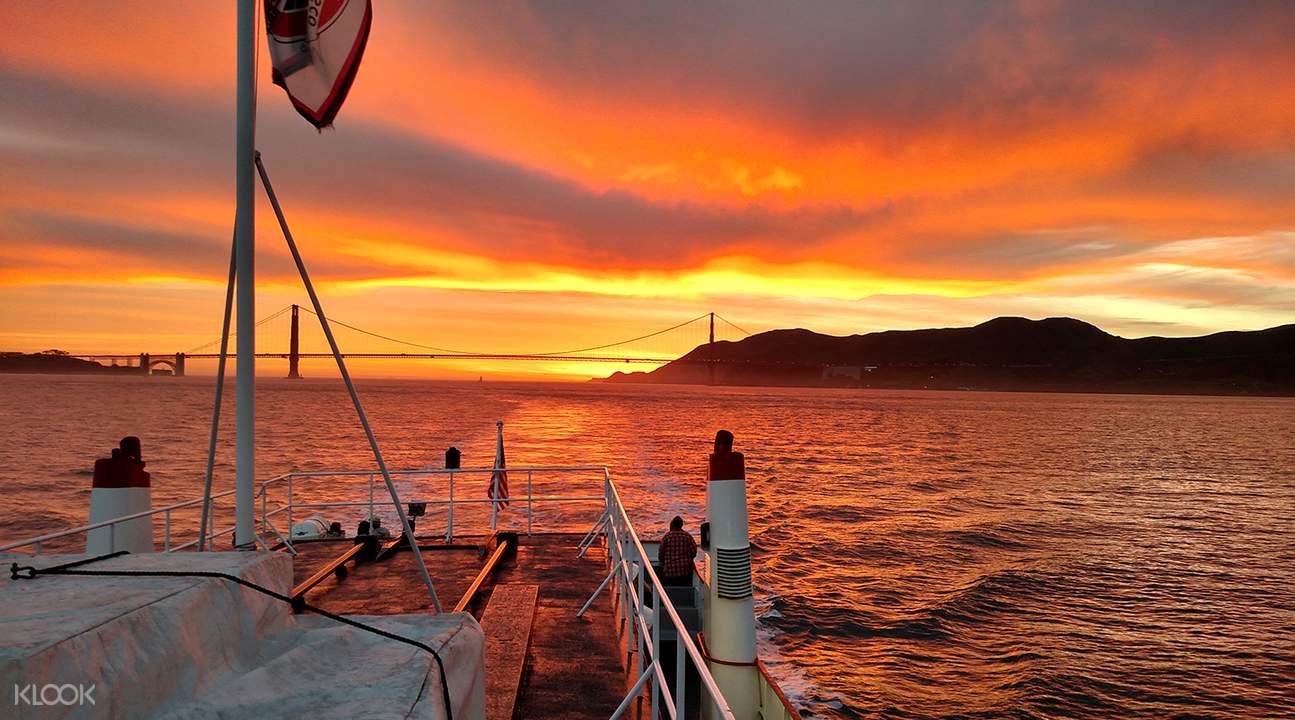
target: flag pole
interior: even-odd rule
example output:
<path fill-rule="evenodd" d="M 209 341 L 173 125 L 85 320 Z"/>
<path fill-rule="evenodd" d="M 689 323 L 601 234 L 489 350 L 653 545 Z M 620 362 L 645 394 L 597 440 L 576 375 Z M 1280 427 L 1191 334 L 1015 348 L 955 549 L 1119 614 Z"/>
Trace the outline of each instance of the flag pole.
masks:
<path fill-rule="evenodd" d="M 253 162 L 255 119 L 255 76 L 256 0 L 238 0 L 237 9 L 236 127 L 235 174 L 236 183 L 235 252 L 237 303 L 236 413 L 236 509 L 235 544 L 239 547 L 254 546 L 255 420 L 255 282 L 254 193 Z"/>
<path fill-rule="evenodd" d="M 255 163 L 265 191 L 300 275 L 352 401 L 394 505 L 405 537 L 416 559 L 416 563 L 437 612 L 443 612 L 442 608 L 404 508 L 401 503 L 389 470 L 381 453 L 380 449 L 330 326 L 271 184 L 258 151 L 255 155 Z"/>
<path fill-rule="evenodd" d="M 489 495 L 492 500 L 491 507 L 491 527 L 493 533 L 497 527 L 497 518 L 501 492 L 501 478 L 500 473 L 503 444 L 502 434 L 503 420 L 498 420 L 497 425 L 497 447 L 493 470 L 490 483 Z"/>

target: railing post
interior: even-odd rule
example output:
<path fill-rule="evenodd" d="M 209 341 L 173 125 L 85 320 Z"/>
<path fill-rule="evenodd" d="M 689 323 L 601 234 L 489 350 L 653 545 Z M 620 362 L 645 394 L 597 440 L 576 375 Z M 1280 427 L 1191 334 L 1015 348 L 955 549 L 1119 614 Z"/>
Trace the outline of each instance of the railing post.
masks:
<path fill-rule="evenodd" d="M 260 487 L 261 497 L 261 525 L 260 532 L 263 536 L 266 531 L 268 519 L 267 510 L 267 491 L 266 484 L 263 482 Z"/>
<path fill-rule="evenodd" d="M 662 618 L 664 614 L 662 598 L 657 594 L 654 607 L 654 619 L 651 625 L 652 664 L 659 668 L 660 654 L 660 629 Z M 660 684 L 661 675 L 654 675 L 652 684 L 651 707 L 650 718 L 657 718 L 661 690 Z M 654 592 L 655 594 L 655 585 L 653 585 Z"/>
<path fill-rule="evenodd" d="M 686 667 L 686 656 L 683 638 L 686 628 L 676 627 L 676 683 L 674 695 L 675 705 L 675 719 L 683 718 L 685 702 Z"/>
<path fill-rule="evenodd" d="M 613 519 L 609 519 L 608 527 L 609 547 L 609 556 L 615 555 L 615 566 L 617 570 L 617 575 L 615 581 L 615 609 L 618 626 L 617 630 L 618 634 L 624 629 L 624 601 L 625 569 L 624 560 L 617 540 L 618 536 Z"/>
<path fill-rule="evenodd" d="M 629 629 L 628 621 L 629 611 L 627 588 L 630 582 L 628 571 L 629 566 L 623 554 L 623 549 L 617 540 L 618 550 L 617 554 L 618 558 L 617 593 L 617 614 L 619 622 L 618 633 L 623 633 L 625 637 L 626 657 L 630 655 L 631 639 L 628 633 Z M 619 531 L 616 537 L 619 538 Z"/>
<path fill-rule="evenodd" d="M 644 569 L 643 564 L 646 560 L 640 556 L 638 560 L 638 569 L 636 581 L 636 590 L 637 596 L 633 607 L 637 608 L 635 620 L 637 621 L 639 616 L 643 614 L 643 607 L 646 601 L 644 594 Z M 636 672 L 643 669 L 643 657 L 647 639 L 643 636 L 641 624 L 635 621 L 633 625 L 637 641 Z"/>
<path fill-rule="evenodd" d="M 455 475 L 452 471 L 449 475 L 449 503 L 447 513 L 447 526 L 446 543 L 451 542 L 453 537 L 454 494 L 454 483 Z"/>
<path fill-rule="evenodd" d="M 633 608 L 631 597 L 633 590 L 633 581 L 629 574 L 630 567 L 626 550 L 628 546 L 624 538 L 624 528 L 618 528 L 617 541 L 620 546 L 623 568 L 624 583 L 621 584 L 621 594 L 623 622 L 626 638 L 626 650 L 627 658 L 632 653 L 633 643 L 633 629 L 631 625 L 631 615 Z"/>
<path fill-rule="evenodd" d="M 170 552 L 171 548 L 171 510 L 168 509 L 164 515 L 164 552 Z"/>
<path fill-rule="evenodd" d="M 40 555 L 41 551 L 41 542 L 37 540 L 34 544 L 34 556 Z"/>
<path fill-rule="evenodd" d="M 374 481 L 375 477 L 373 473 L 369 473 L 369 518 L 370 520 L 375 516 L 374 507 Z"/>
<path fill-rule="evenodd" d="M 528 538 L 532 533 L 533 500 L 532 471 L 527 470 L 527 532 Z"/>
<path fill-rule="evenodd" d="M 612 524 L 612 520 L 609 516 L 606 530 L 609 538 L 607 557 L 611 568 L 615 573 L 614 583 L 613 608 L 616 619 L 620 622 L 623 605 L 620 601 L 623 582 L 621 577 L 622 565 L 618 550 L 610 541 L 615 535 L 615 530 Z M 618 623 L 618 634 L 621 629 Z"/>
<path fill-rule="evenodd" d="M 611 716 L 610 720 L 616 720 L 622 716 L 636 697 L 640 694 L 644 683 L 649 679 L 649 674 L 654 670 L 648 667 L 648 670 L 640 675 L 635 683 L 629 692 Z"/>
<path fill-rule="evenodd" d="M 290 473 L 286 477 L 287 487 L 287 523 L 289 536 L 291 536 L 293 521 L 293 506 L 294 502 L 293 491 L 293 481 L 294 475 Z"/>

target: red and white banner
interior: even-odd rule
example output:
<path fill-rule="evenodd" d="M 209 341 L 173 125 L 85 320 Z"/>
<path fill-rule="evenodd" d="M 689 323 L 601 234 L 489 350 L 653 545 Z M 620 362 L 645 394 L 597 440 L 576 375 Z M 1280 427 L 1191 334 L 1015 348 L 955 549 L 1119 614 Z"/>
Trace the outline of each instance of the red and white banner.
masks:
<path fill-rule="evenodd" d="M 273 82 L 285 89 L 297 111 L 317 128 L 330 126 L 342 104 L 354 79 L 368 38 L 371 21 L 371 0 L 265 0 L 265 15 Z"/>

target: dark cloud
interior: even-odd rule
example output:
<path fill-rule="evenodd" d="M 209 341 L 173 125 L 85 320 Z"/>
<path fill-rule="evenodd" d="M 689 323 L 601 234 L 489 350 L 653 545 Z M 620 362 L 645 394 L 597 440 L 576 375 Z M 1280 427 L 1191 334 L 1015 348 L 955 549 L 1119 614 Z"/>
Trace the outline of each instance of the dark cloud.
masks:
<path fill-rule="evenodd" d="M 632 263 L 636 267 L 680 267 L 733 248 L 774 249 L 786 243 L 806 248 L 888 218 L 893 210 L 888 204 L 867 211 L 840 207 L 776 210 L 754 204 L 733 209 L 688 203 L 653 202 L 623 191 L 594 192 L 568 180 L 415 137 L 373 127 L 348 128 L 345 139 L 327 153 L 312 152 L 311 141 L 299 133 L 283 134 L 275 173 L 286 171 L 297 191 L 313 198 L 335 193 L 343 202 L 355 202 L 369 212 L 452 228 L 469 243 L 465 249 L 499 257 L 521 257 L 576 265 Z"/>
<path fill-rule="evenodd" d="M 197 228 L 191 232 L 160 230 L 151 225 L 149 218 L 124 218 L 109 221 L 54 213 L 19 210 L 0 215 L 0 248 L 11 257 L 21 257 L 33 248 L 56 248 L 88 252 L 106 281 L 118 280 L 120 274 L 135 272 L 141 267 L 184 276 L 219 276 L 228 267 L 231 241 L 230 229 Z M 377 277 L 387 274 L 389 267 L 351 259 L 325 256 L 309 258 L 308 266 L 314 273 L 331 279 Z M 258 275 L 266 279 L 294 278 L 297 270 L 289 261 L 284 244 L 275 236 L 260 239 Z"/>
<path fill-rule="evenodd" d="M 1015 279 L 1060 268 L 1086 267 L 1101 262 L 1129 256 L 1144 250 L 1148 244 L 1135 240 L 1125 240 L 1133 234 L 1119 227 L 1097 226 L 1037 231 L 1011 231 L 972 235 L 963 234 L 940 243 L 933 243 L 920 249 L 907 249 L 896 256 L 909 265 L 926 265 L 933 268 L 959 267 L 961 277 L 981 277 Z"/>
<path fill-rule="evenodd" d="M 1136 72 L 1163 57 L 1179 56 L 1207 63 L 1219 55 L 1259 56 L 1261 52 L 1284 51 L 1295 32 L 1295 3 L 1270 1 L 1241 3 L 1165 0 L 1158 2 L 868 2 L 829 0 L 821 2 L 650 2 L 603 4 L 540 2 L 429 4 L 421 9 L 434 22 L 454 30 L 445 36 L 467 57 L 538 79 L 544 87 L 649 107 L 655 104 L 717 109 L 814 137 L 885 132 L 894 137 L 917 136 L 934 126 L 1011 131 L 1040 121 L 1066 119 L 1105 99 L 1102 79 Z M 1189 86 L 1199 65 L 1187 64 L 1178 80 Z"/>
<path fill-rule="evenodd" d="M 264 102 L 257 139 L 288 212 L 304 207 L 401 221 L 405 224 L 452 231 L 460 249 L 488 256 L 574 264 L 629 265 L 636 267 L 683 267 L 726 250 L 777 250 L 784 245 L 803 251 L 844 233 L 856 232 L 889 218 L 894 211 L 891 204 L 861 210 L 844 207 L 817 207 L 780 210 L 753 204 L 735 208 L 652 201 L 621 191 L 595 192 L 563 178 L 385 127 L 353 123 L 337 131 L 313 134 L 277 102 L 267 111 Z M 204 195 L 218 200 L 231 194 L 232 114 L 178 98 L 104 92 L 0 68 L 0 93 L 19 100 L 0 109 L 0 123 L 67 144 L 72 148 L 54 163 L 49 162 L 48 144 L 34 144 L 32 150 L 0 149 L 15 178 L 68 193 L 89 192 Z"/>
<path fill-rule="evenodd" d="M 217 268 L 222 257 L 228 265 L 230 242 L 228 235 L 222 242 L 204 234 L 172 232 L 131 225 L 129 221 L 107 222 L 41 212 L 19 211 L 6 214 L 3 224 L 15 247 L 29 242 L 44 247 L 55 247 L 118 254 L 156 261 L 188 270 Z"/>
<path fill-rule="evenodd" d="M 987 127 L 998 133 L 1048 120 L 1073 119 L 1104 100 L 1102 78 L 1131 74 L 1169 55 L 1198 60 L 1179 65 L 1186 74 L 1217 57 L 1259 57 L 1289 46 L 1295 31 L 1295 4 L 1266 2 L 1016 3 L 824 2 L 803 3 L 464 4 L 417 4 L 379 12 L 378 21 L 442 25 L 467 64 L 488 63 L 536 79 L 547 93 L 616 106 L 674 105 L 759 125 L 768 121 L 796 131 L 807 147 L 829 146 L 836 135 L 874 128 L 910 139 L 922 140 L 933 126 L 960 129 L 959 143 L 974 147 Z M 348 122 L 321 135 L 309 132 L 273 87 L 263 86 L 258 138 L 290 217 L 301 223 L 318 211 L 426 231 L 426 244 L 496 258 L 584 266 L 660 269 L 687 267 L 716 255 L 748 253 L 771 261 L 817 259 L 925 276 L 1013 277 L 1120 257 L 1146 245 L 1150 221 L 1095 214 L 1058 220 L 1061 230 L 1014 226 L 1010 216 L 990 227 L 944 222 L 944 232 L 906 233 L 900 219 L 949 215 L 977 203 L 976 191 L 1008 208 L 1028 203 L 1035 187 L 1046 200 L 1128 195 L 1207 199 L 1222 194 L 1269 204 L 1257 217 L 1197 226 L 1203 232 L 1258 231 L 1289 226 L 1295 156 L 1289 151 L 1239 150 L 1208 134 L 1155 137 L 1132 161 L 1116 169 L 1065 168 L 1060 178 L 1008 177 L 949 199 L 894 197 L 864 205 L 710 204 L 697 201 L 654 201 L 620 190 L 600 192 L 552 173 L 376 123 Z M 232 101 L 228 96 L 86 86 L 0 64 L 0 190 L 14 197 L 36 189 L 64 196 L 67 208 L 41 210 L 62 223 L 62 242 L 96 243 L 95 228 L 73 227 L 78 196 L 175 197 L 225 204 L 231 196 Z M 169 260 L 223 269 L 223 230 L 201 230 L 213 249 Z M 142 232 L 130 240 L 140 252 L 180 240 Z M 1170 77 L 1167 86 L 1191 91 L 1191 76 Z M 384 269 L 357 264 L 348 277 Z M 1197 221 L 1184 202 L 1184 221 Z M 134 217 L 125 226 L 152 226 Z"/>
<path fill-rule="evenodd" d="M 1295 128 L 1290 128 L 1290 147 L 1278 150 L 1234 148 L 1200 134 L 1189 134 L 1165 139 L 1142 149 L 1137 155 L 1117 171 L 1094 177 L 1080 184 L 1077 190 L 1087 193 L 1155 194 L 1174 196 L 1223 196 L 1279 206 L 1295 197 Z"/>

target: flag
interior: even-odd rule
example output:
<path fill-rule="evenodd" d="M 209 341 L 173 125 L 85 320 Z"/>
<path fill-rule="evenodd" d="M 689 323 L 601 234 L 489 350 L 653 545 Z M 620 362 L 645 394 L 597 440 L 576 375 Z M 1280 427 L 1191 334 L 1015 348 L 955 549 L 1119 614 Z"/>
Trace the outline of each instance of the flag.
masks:
<path fill-rule="evenodd" d="M 273 82 L 284 88 L 297 111 L 318 129 L 331 125 L 353 82 L 368 38 L 371 21 L 371 0 L 264 0 L 264 6 Z"/>
<path fill-rule="evenodd" d="M 503 421 L 497 421 L 497 446 L 495 462 L 494 466 L 495 470 L 492 474 L 489 490 L 489 498 L 498 501 L 491 506 L 496 508 L 500 505 L 508 507 L 509 492 L 505 460 L 502 431 Z"/>

